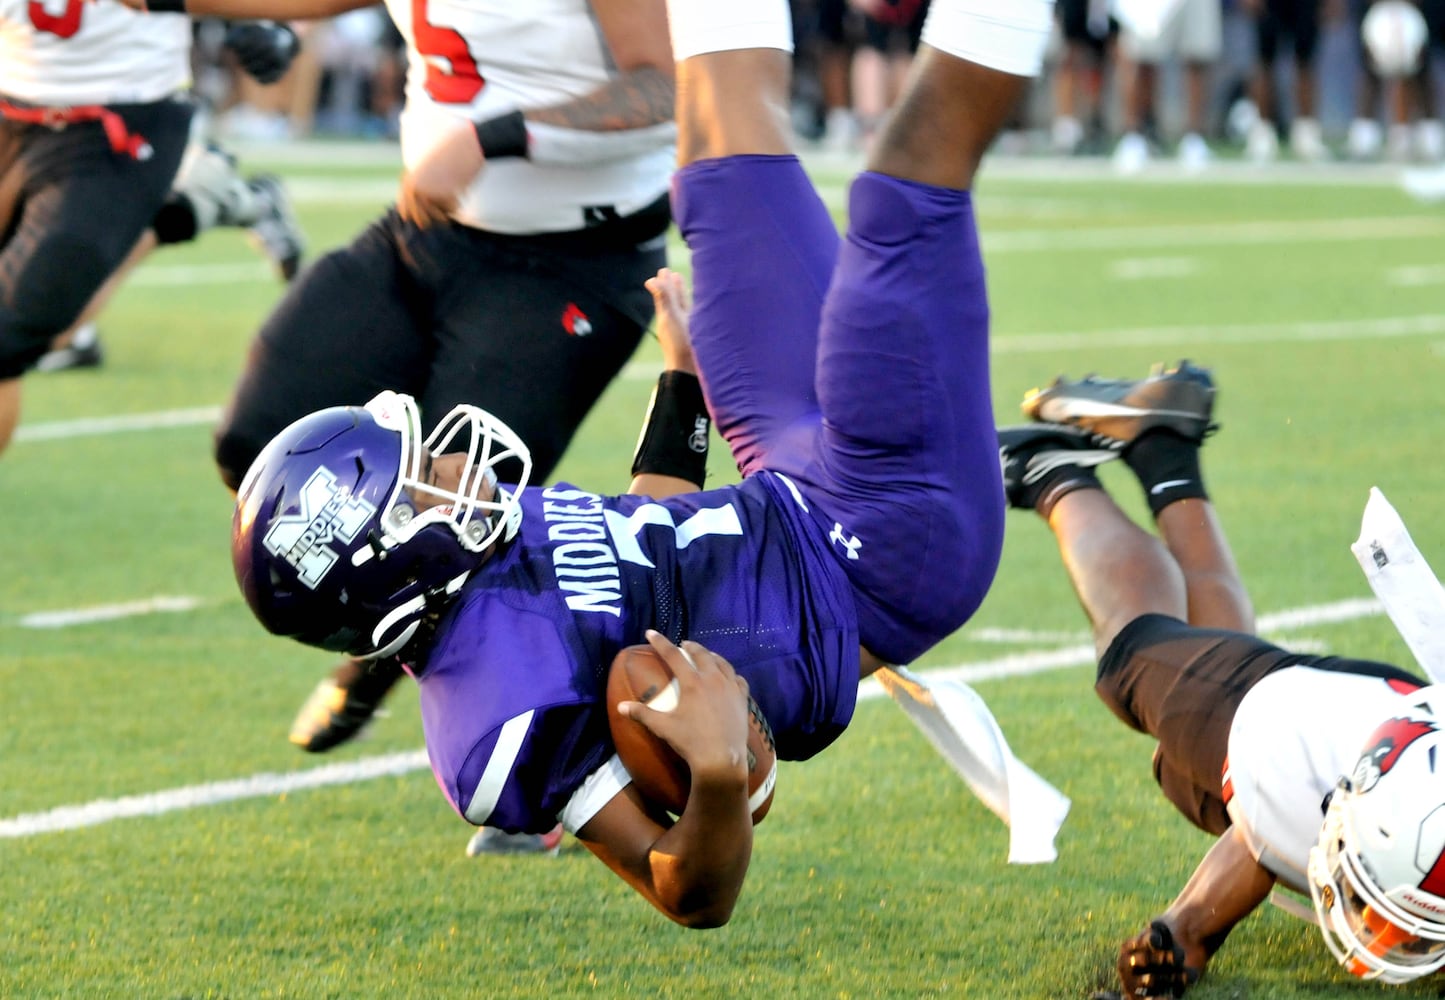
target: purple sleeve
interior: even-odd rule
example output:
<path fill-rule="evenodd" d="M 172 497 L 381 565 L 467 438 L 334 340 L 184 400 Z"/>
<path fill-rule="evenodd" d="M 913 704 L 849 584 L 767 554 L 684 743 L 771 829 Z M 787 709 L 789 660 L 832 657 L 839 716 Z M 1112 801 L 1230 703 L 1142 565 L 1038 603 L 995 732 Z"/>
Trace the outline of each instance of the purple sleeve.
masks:
<path fill-rule="evenodd" d="M 567 704 L 544 709 L 532 709 L 512 718 L 478 741 L 457 775 L 457 808 L 469 821 L 513 832 L 545 832 L 555 826 L 562 809 L 587 775 L 601 765 L 612 752 L 604 713 L 591 705 Z"/>

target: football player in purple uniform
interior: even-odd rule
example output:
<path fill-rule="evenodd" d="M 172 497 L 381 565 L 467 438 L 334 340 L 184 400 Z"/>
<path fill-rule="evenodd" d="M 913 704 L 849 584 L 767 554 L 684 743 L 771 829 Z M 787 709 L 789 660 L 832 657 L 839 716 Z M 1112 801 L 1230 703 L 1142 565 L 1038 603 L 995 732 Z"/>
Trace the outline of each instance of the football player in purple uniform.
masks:
<path fill-rule="evenodd" d="M 521 435 L 530 447 L 535 479 L 547 481 L 586 415 L 634 353 L 654 315 L 643 283 L 666 263 L 666 235 L 672 222 L 667 187 L 675 163 L 674 84 L 663 0 L 466 0 L 390 0 L 386 6 L 407 47 L 406 101 L 400 118 L 404 171 L 396 206 L 307 270 L 259 331 L 214 438 L 221 479 L 233 491 L 263 446 L 290 422 L 321 407 L 363 403 L 384 389 L 415 396 L 427 431 L 459 402 L 484 406 Z M 324 752 L 356 736 L 403 673 L 401 664 L 389 656 L 368 664 L 347 657 L 319 684 L 296 717 L 289 738 L 308 752 Z M 234 17 L 322 18 L 369 5 L 370 0 L 152 0 L 150 7 Z M 504 479 L 519 475 L 511 461 L 500 470 Z"/>
<path fill-rule="evenodd" d="M 248 471 L 239 491 L 232 552 L 239 582 L 256 616 L 271 632 L 356 655 L 399 655 L 417 676 L 428 750 L 437 781 L 459 813 L 475 823 L 534 833 L 561 823 L 659 910 L 684 926 L 718 926 L 732 916 L 753 846 L 745 774 L 745 688 L 770 721 L 780 758 L 805 759 L 830 745 L 852 718 L 860 674 L 913 660 L 963 624 L 990 587 L 1000 553 L 1004 510 L 990 395 L 987 297 L 970 191 L 981 157 L 1038 71 L 1053 14 L 1047 0 L 934 0 L 911 81 L 850 195 L 850 226 L 843 240 L 793 152 L 789 115 L 790 15 L 786 0 L 671 1 L 667 10 L 678 71 L 679 164 L 673 203 L 693 260 L 692 344 L 709 410 L 743 473 L 741 483 L 698 493 L 606 496 L 574 486 L 497 482 L 493 466 L 526 453 L 520 437 L 483 410 L 460 406 L 423 440 L 414 406 L 400 395 L 308 415 L 275 437 Z M 649 640 L 680 675 L 680 703 L 668 714 L 629 702 L 628 712 L 670 743 L 691 768 L 690 799 L 674 821 L 638 795 L 611 747 L 603 697 L 606 669 L 621 648 Z M 680 455 L 695 427 L 658 428 L 670 407 L 655 404 L 635 471 L 690 479 Z"/>
<path fill-rule="evenodd" d="M 1126 997 L 1178 997 L 1195 982 L 1234 926 L 1262 903 L 1277 884 L 1311 898 L 1328 946 L 1352 974 L 1399 984 L 1445 966 L 1445 821 L 1445 769 L 1434 762 L 1445 746 L 1445 692 L 1394 666 L 1343 657 L 1292 653 L 1255 637 L 1252 607 L 1203 481 L 1198 449 L 1211 431 L 1215 389 L 1210 372 L 1186 362 L 1140 380 L 1062 379 L 1025 397 L 1024 410 L 1039 423 L 999 430 L 1000 453 L 1010 505 L 1036 511 L 1054 532 L 1066 570 L 1091 624 L 1099 656 L 1096 693 L 1124 723 L 1157 739 L 1153 772 L 1164 794 L 1191 823 L 1218 838 L 1178 897 L 1120 950 L 1118 970 Z M 1157 536 L 1133 523 L 1104 490 L 1094 468 L 1120 457 L 1137 476 L 1155 521 Z"/>

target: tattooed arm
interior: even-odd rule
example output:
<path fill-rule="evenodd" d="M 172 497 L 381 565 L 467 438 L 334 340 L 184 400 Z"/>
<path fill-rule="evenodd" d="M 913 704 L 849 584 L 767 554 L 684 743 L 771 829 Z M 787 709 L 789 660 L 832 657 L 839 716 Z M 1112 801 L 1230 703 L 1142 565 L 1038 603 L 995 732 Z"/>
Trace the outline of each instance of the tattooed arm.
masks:
<path fill-rule="evenodd" d="M 591 5 L 619 73 L 616 77 L 592 93 L 552 107 L 526 110 L 527 122 L 588 131 L 619 131 L 673 122 L 675 90 L 670 40 L 664 0 L 592 0 Z"/>
<path fill-rule="evenodd" d="M 665 0 L 591 0 L 591 7 L 616 69 L 615 76 L 593 91 L 550 106 L 518 109 L 471 125 L 461 122 L 435 145 L 422 162 L 403 178 L 398 204 L 401 215 L 422 226 L 444 221 L 454 210 L 461 192 L 473 181 L 489 158 L 524 157 L 536 163 L 581 167 L 629 158 L 672 146 L 677 135 L 673 121 L 675 86 Z"/>

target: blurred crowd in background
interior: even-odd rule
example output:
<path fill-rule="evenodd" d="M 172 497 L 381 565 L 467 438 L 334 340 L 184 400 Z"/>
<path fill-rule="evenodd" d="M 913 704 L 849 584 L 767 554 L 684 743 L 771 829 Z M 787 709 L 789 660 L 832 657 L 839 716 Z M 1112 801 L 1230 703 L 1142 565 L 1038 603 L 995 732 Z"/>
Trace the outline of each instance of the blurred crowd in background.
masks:
<path fill-rule="evenodd" d="M 1199 170 L 1221 155 L 1256 160 L 1438 162 L 1445 159 L 1445 37 L 1445 0 L 1415 0 L 1432 32 L 1410 72 L 1383 76 L 1376 72 L 1360 32 L 1371 0 L 1058 0 L 1058 24 L 1048 68 L 1002 143 L 1015 153 L 1105 156 L 1123 173 L 1165 157 Z M 377 5 L 325 21 L 294 24 L 303 41 L 303 52 L 283 81 L 263 87 L 239 73 L 221 46 L 222 22 L 197 21 L 196 85 L 213 116 L 212 130 L 220 139 L 282 140 L 312 136 L 394 139 L 402 101 L 406 50 L 383 8 Z M 927 0 L 793 0 L 796 45 L 795 124 L 800 135 L 828 152 L 864 150 L 891 106 L 915 48 Z"/>

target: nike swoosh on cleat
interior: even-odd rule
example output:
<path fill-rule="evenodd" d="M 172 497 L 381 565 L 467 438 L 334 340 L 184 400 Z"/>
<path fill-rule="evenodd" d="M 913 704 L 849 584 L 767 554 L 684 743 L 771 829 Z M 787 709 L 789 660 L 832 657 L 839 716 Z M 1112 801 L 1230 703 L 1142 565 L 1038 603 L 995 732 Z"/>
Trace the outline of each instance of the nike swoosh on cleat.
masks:
<path fill-rule="evenodd" d="M 1154 485 L 1149 491 L 1151 495 L 1159 495 L 1171 488 L 1184 485 L 1188 485 L 1191 481 L 1190 479 L 1177 479 L 1160 482 Z"/>
<path fill-rule="evenodd" d="M 1039 408 L 1041 415 L 1052 421 L 1063 423 L 1072 418 L 1093 417 L 1099 418 L 1145 416 L 1150 415 L 1164 417 L 1201 418 L 1198 411 L 1135 406 L 1091 400 L 1068 399 L 1045 401 Z"/>

